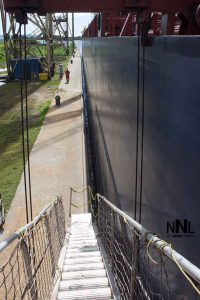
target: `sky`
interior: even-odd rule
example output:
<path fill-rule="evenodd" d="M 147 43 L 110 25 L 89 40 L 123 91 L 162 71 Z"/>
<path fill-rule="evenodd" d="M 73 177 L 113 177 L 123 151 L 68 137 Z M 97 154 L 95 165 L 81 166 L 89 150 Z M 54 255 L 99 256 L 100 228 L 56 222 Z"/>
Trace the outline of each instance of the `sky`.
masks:
<path fill-rule="evenodd" d="M 83 29 L 86 25 L 86 28 L 89 23 L 90 23 L 93 18 L 93 14 L 89 13 L 75 13 L 75 36 L 80 36 Z M 35 27 L 36 26 L 32 24 L 28 24 L 27 27 L 27 32 L 28 34 L 34 31 Z M 69 13 L 69 24 L 71 28 L 71 13 Z M 0 35 L 2 35 L 2 25 L 0 21 Z M 0 20 L 1 22 L 1 17 Z"/>

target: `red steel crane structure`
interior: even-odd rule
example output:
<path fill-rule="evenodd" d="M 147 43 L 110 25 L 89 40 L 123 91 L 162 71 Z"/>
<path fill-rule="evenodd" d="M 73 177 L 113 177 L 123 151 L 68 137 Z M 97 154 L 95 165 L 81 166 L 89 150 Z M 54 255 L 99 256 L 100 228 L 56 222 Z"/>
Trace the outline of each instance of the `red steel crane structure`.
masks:
<path fill-rule="evenodd" d="M 63 0 L 57 0 L 56 2 L 52 0 L 5 0 L 5 6 L 6 10 L 10 11 L 16 11 L 16 9 L 22 9 L 27 12 L 39 12 L 43 13 L 52 12 L 61 12 L 65 11 L 78 12 L 90 12 L 127 11 L 140 10 L 157 11 L 165 13 L 186 12 L 190 9 L 197 4 L 198 5 L 199 1 L 193 0 L 174 0 L 173 2 L 169 2 L 164 0 L 105 0 L 84 0 L 86 1 L 78 0 L 69 1 Z"/>
<path fill-rule="evenodd" d="M 114 36 L 133 36 L 138 34 L 138 30 L 137 23 L 140 22 L 138 18 L 138 14 L 133 12 L 128 13 L 124 12 L 118 13 L 105 13 L 97 14 L 87 28 L 84 29 L 83 37 Z M 168 15 L 157 12 L 153 12 L 149 18 L 149 22 L 147 22 L 148 26 L 148 34 L 153 36 L 166 35 L 176 35 L 181 34 L 181 18 L 176 13 Z M 199 34 L 200 32 L 197 25 L 192 31 L 191 34 Z M 187 34 L 187 31 L 185 30 L 184 34 Z"/>
<path fill-rule="evenodd" d="M 55 1 L 51 0 L 4 0 L 5 11 L 15 13 L 19 22 L 26 22 L 26 17 L 24 20 L 21 16 L 29 12 L 34 13 L 36 12 L 40 14 L 66 11 L 73 12 L 101 12 L 101 23 L 100 18 L 97 14 L 93 21 L 85 31 L 84 36 L 100 36 L 99 28 L 101 25 L 101 36 L 112 36 L 133 35 L 138 33 L 135 24 L 140 23 L 145 24 L 146 32 L 153 35 L 170 34 L 192 35 L 196 34 L 200 34 L 200 0 L 176 0 L 172 1 L 160 0 L 95 0 L 72 0 L 74 1 L 59 0 Z"/>

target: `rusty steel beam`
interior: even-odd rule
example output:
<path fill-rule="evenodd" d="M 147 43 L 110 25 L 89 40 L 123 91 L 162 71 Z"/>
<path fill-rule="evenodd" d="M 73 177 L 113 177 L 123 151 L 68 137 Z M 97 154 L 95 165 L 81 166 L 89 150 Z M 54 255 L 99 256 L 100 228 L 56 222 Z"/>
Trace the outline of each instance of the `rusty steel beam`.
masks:
<path fill-rule="evenodd" d="M 58 1 L 50 0 L 4 0 L 5 11 L 12 12 L 18 9 L 22 9 L 26 12 L 49 13 L 66 11 L 73 12 L 97 12 L 120 11 L 130 11 L 147 9 L 151 12 L 174 13 L 182 13 L 188 10 L 190 7 L 199 3 L 199 0 L 175 0 L 171 1 L 161 0 L 83 0 L 56 0 Z"/>

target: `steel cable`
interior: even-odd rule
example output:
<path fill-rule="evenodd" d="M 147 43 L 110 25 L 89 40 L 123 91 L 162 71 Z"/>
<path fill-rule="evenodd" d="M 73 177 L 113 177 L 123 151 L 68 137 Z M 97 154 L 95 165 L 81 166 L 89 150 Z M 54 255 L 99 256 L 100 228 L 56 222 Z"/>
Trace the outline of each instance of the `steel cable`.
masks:
<path fill-rule="evenodd" d="M 26 24 L 24 24 L 24 46 L 25 68 L 25 103 L 26 121 L 26 140 L 27 152 L 28 170 L 28 178 L 29 192 L 30 210 L 30 219 L 33 220 L 33 216 L 32 201 L 32 196 L 31 181 L 30 162 L 30 152 L 29 133 L 29 124 L 28 105 L 28 96 L 27 77 L 27 48 L 26 29 Z"/>
<path fill-rule="evenodd" d="M 141 135 L 141 154 L 140 169 L 141 173 L 140 180 L 140 189 L 139 208 L 139 223 L 141 223 L 141 221 L 142 215 L 141 217 L 142 211 L 142 198 L 143 192 L 142 194 L 143 180 L 143 165 L 144 147 L 144 116 L 145 110 L 144 112 L 145 106 L 145 47 L 143 44 L 142 51 L 143 49 L 142 66 L 142 104 L 142 116 Z M 142 36 L 144 33 L 144 25 L 143 23 L 142 30 Z"/>
<path fill-rule="evenodd" d="M 21 123 L 22 143 L 23 161 L 24 180 L 25 204 L 26 210 L 26 216 L 27 224 L 29 221 L 28 202 L 27 193 L 27 186 L 26 167 L 26 159 L 25 144 L 25 140 L 24 136 L 25 132 L 24 125 L 24 109 L 23 90 L 23 80 L 22 76 L 23 72 L 22 73 L 23 68 L 22 55 L 22 36 L 21 23 L 20 26 L 19 31 L 20 37 L 20 44 L 19 42 L 20 50 L 20 62 L 21 76 L 20 85 L 21 99 L 20 104 L 21 102 Z"/>
<path fill-rule="evenodd" d="M 138 26 L 138 30 L 137 28 L 138 33 L 137 38 L 138 43 L 137 62 L 137 105 L 136 103 L 137 109 L 137 115 L 136 139 L 136 147 L 135 170 L 135 201 L 134 216 L 135 221 L 137 218 L 137 194 L 138 176 L 138 164 L 139 146 L 139 110 L 140 94 L 140 68 L 139 64 L 140 58 L 140 44 L 139 27 L 139 23 Z"/>

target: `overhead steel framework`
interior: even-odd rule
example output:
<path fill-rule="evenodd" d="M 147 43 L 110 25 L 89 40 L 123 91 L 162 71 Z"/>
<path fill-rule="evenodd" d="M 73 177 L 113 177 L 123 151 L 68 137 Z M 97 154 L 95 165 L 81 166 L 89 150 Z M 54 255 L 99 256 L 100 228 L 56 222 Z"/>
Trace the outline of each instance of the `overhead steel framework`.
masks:
<path fill-rule="evenodd" d="M 28 21 L 36 26 L 35 31 L 27 38 L 28 54 L 35 56 L 35 48 L 43 56 L 39 46 L 43 43 L 46 47 L 46 63 L 49 73 L 51 64 L 54 60 L 54 50 L 57 46 L 63 48 L 65 54 L 68 55 L 69 39 L 69 31 L 68 12 L 99 12 L 83 34 L 84 37 L 101 36 L 115 36 L 134 35 L 141 34 L 140 30 L 143 28 L 143 43 L 147 45 L 147 35 L 175 34 L 188 35 L 200 34 L 200 0 L 175 0 L 171 2 L 163 0 L 87 0 L 59 0 L 55 1 L 51 0 L 0 0 L 2 23 L 5 47 L 8 74 L 10 75 L 10 60 L 19 57 L 19 23 L 27 23 Z M 74 13 L 72 13 L 72 17 L 71 36 L 74 44 Z M 142 27 L 137 26 L 138 23 L 143 23 Z M 61 13 L 59 16 L 55 12 Z"/>
<path fill-rule="evenodd" d="M 132 12 L 128 13 L 114 13 L 110 14 L 106 13 L 102 13 L 96 14 L 94 18 L 87 28 L 85 28 L 83 33 L 83 37 L 96 37 L 103 36 L 101 37 L 115 36 L 133 36 L 137 35 L 138 31 L 138 25 L 137 27 L 138 18 L 137 13 Z M 184 33 L 181 30 L 181 18 L 177 14 L 163 15 L 160 13 L 156 12 L 151 14 L 151 18 L 149 23 L 148 34 L 149 36 L 170 35 L 175 35 L 182 34 Z M 197 27 L 193 33 L 194 34 L 199 34 L 199 30 Z M 184 34 L 188 34 L 188 29 Z"/>
<path fill-rule="evenodd" d="M 17 9 L 23 9 L 28 12 L 42 12 L 40 13 L 49 12 L 61 12 L 65 11 L 78 12 L 103 12 L 114 11 L 135 10 L 140 10 L 159 11 L 165 13 L 183 12 L 188 10 L 189 6 L 190 7 L 194 5 L 199 1 L 191 0 L 176 0 L 172 1 L 158 0 L 99 0 L 84 0 L 86 1 L 78 0 L 69 1 L 63 0 L 57 0 L 56 2 L 52 0 L 5 0 L 5 9 L 11 12 Z"/>
<path fill-rule="evenodd" d="M 27 52 L 28 56 L 35 57 L 45 57 L 46 65 L 47 68 L 50 72 L 50 66 L 53 61 L 54 63 L 54 50 L 57 48 L 61 49 L 61 53 L 68 56 L 69 46 L 69 39 L 72 40 L 74 36 L 73 32 L 74 31 L 70 29 L 75 25 L 69 26 L 68 13 L 55 14 L 46 13 L 43 17 L 36 13 L 28 13 L 27 18 L 28 22 L 36 27 L 27 37 Z M 10 61 L 19 57 L 19 31 L 20 27 L 16 20 L 16 15 L 12 12 L 6 12 L 4 9 L 4 5 L 3 0 L 0 0 L 0 6 L 3 32 L 5 48 L 6 58 L 6 63 L 9 77 L 12 74 Z M 41 46 L 43 46 L 43 51 L 41 50 Z M 73 36 L 70 39 L 69 36 Z M 24 47 L 23 43 L 21 47 Z"/>
<path fill-rule="evenodd" d="M 89 0 L 81 1 L 83 0 L 59 0 L 55 1 L 51 0 L 4 0 L 6 12 L 14 13 L 17 15 L 23 12 L 26 13 L 32 13 L 36 12 L 40 14 L 59 12 L 67 11 L 72 12 L 100 12 L 112 16 L 113 13 L 119 13 L 119 12 L 128 16 L 128 13 L 137 14 L 137 22 L 146 24 L 146 31 L 148 31 L 152 28 L 154 34 L 173 34 L 175 31 L 176 22 L 178 17 L 180 21 L 180 27 L 179 34 L 200 34 L 200 0 L 175 0 L 171 1 L 161 0 Z M 128 19 L 125 18 L 126 23 L 123 24 L 119 35 L 127 34 L 127 24 L 131 25 L 132 19 L 130 14 Z"/>

